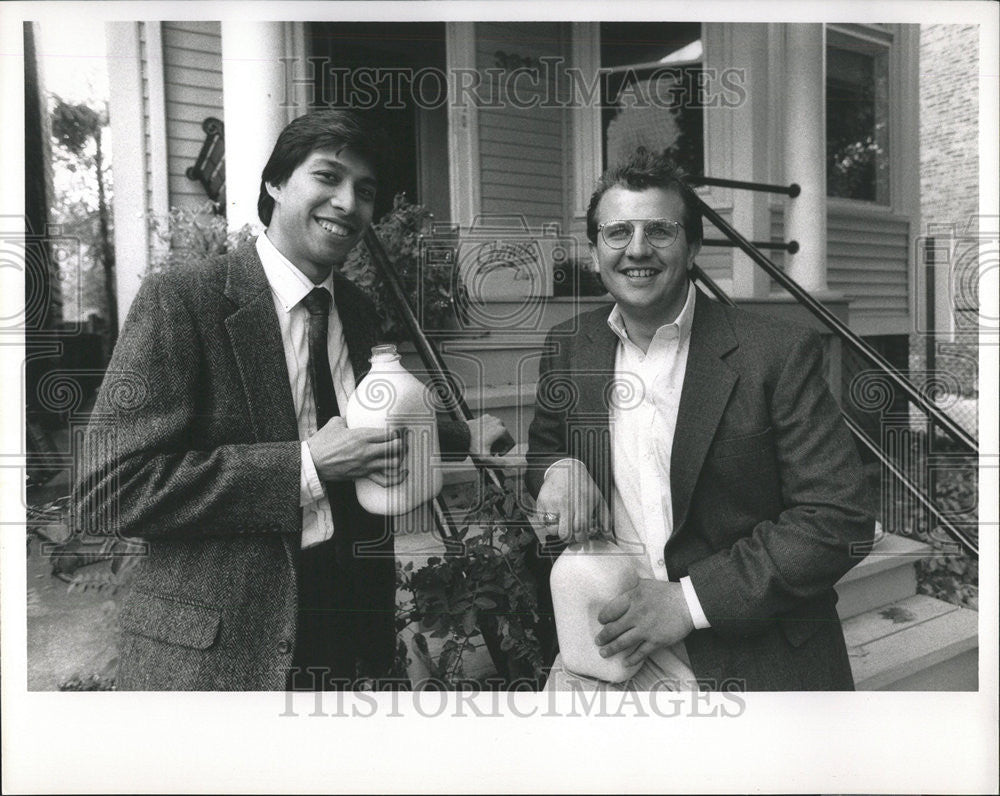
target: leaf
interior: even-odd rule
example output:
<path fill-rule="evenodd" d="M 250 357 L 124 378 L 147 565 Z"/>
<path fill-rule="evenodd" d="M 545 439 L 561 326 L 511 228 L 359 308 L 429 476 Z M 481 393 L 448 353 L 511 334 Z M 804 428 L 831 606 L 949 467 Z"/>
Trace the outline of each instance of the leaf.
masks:
<path fill-rule="evenodd" d="M 497 603 L 493 600 L 484 596 L 477 596 L 474 601 L 477 607 L 483 609 L 493 609 L 497 607 Z"/>
<path fill-rule="evenodd" d="M 467 636 L 470 636 L 474 634 L 476 630 L 477 615 L 477 611 L 474 609 L 464 614 L 462 621 L 462 629 Z"/>

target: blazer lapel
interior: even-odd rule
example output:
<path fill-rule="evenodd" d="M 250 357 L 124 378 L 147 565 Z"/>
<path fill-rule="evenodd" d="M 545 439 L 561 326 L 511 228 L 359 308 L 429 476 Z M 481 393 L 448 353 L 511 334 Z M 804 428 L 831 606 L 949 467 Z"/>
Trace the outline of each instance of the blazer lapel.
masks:
<path fill-rule="evenodd" d="M 573 376 L 577 381 L 579 400 L 575 413 L 579 425 L 577 433 L 585 435 L 579 442 L 589 467 L 609 506 L 612 506 L 614 484 L 613 465 L 613 448 L 610 437 L 610 404 L 616 393 L 615 367 L 618 338 L 607 325 L 607 315 L 601 311 L 588 316 L 582 331 L 590 343 L 581 352 L 587 360 L 572 363 Z M 621 388 L 627 390 L 628 384 Z"/>
<path fill-rule="evenodd" d="M 250 418 L 255 433 L 260 442 L 298 440 L 298 430 L 280 330 L 269 286 L 253 242 L 241 247 L 231 256 L 225 291 L 226 295 L 238 308 L 224 320 L 249 408 Z"/>
<path fill-rule="evenodd" d="M 684 381 L 679 405 L 671 459 L 671 492 L 674 526 L 670 541 L 675 540 L 688 515 L 692 494 L 708 450 L 738 376 L 720 357 L 738 345 L 725 314 L 719 306 L 699 292 L 697 296 Z"/>

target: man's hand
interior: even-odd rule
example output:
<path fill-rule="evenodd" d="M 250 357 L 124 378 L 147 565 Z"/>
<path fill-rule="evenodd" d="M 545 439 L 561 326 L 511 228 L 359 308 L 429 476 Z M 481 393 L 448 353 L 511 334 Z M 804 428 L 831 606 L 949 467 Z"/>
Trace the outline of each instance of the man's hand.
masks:
<path fill-rule="evenodd" d="M 623 650 L 631 650 L 624 662 L 629 666 L 639 663 L 658 647 L 669 646 L 683 639 L 693 631 L 694 625 L 680 584 L 650 579 L 640 579 L 638 585 L 610 601 L 600 612 L 598 619 L 604 626 L 596 638 L 602 657 L 609 657 Z"/>
<path fill-rule="evenodd" d="M 402 482 L 409 473 L 400 466 L 406 453 L 406 429 L 401 428 L 389 429 L 364 428 L 348 429 L 343 417 L 334 417 L 306 441 L 320 479 L 324 481 L 351 480 L 367 477 L 380 486 L 393 486 Z"/>
<path fill-rule="evenodd" d="M 466 421 L 470 432 L 470 440 L 469 451 L 471 455 L 483 459 L 491 457 L 491 449 L 493 444 L 506 432 L 506 428 L 501 420 L 489 414 L 485 414 Z"/>
<path fill-rule="evenodd" d="M 555 463 L 550 469 L 539 491 L 536 503 L 536 513 L 558 515 L 558 526 L 535 527 L 536 534 L 542 542 L 546 541 L 545 534 L 556 530 L 560 540 L 582 542 L 593 536 L 595 526 L 606 533 L 611 527 L 610 511 L 599 488 L 592 479 L 583 463 L 575 459 L 567 459 Z"/>

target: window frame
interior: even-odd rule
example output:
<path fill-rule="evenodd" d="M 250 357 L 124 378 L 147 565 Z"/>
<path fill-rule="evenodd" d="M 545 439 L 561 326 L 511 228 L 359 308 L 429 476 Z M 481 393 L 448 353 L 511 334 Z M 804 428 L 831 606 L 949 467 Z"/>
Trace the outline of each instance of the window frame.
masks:
<path fill-rule="evenodd" d="M 895 26 L 868 24 L 826 24 L 824 42 L 824 75 L 826 74 L 828 54 L 832 37 L 834 46 L 841 49 L 870 55 L 874 46 L 883 50 L 887 60 L 887 96 L 886 101 L 888 161 L 888 194 L 885 201 L 862 199 L 830 195 L 827 187 L 827 201 L 830 208 L 850 209 L 889 213 L 898 212 L 899 188 L 899 170 L 901 162 L 900 109 L 900 91 L 896 90 L 900 75 L 899 38 Z M 824 76 L 824 113 L 827 107 L 826 80 Z M 826 126 L 824 122 L 824 152 L 826 147 Z"/>

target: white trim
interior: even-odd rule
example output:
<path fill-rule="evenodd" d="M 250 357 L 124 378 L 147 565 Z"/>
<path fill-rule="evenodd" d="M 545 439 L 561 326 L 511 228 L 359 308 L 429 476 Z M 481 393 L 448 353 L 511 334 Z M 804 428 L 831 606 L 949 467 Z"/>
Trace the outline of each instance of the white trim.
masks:
<path fill-rule="evenodd" d="M 572 107 L 573 175 L 573 204 L 572 211 L 574 218 L 584 218 L 593 187 L 600 173 L 602 156 L 600 105 L 600 96 L 598 92 L 597 102 Z M 586 78 L 592 76 L 597 77 L 600 64 L 599 22 L 573 22 L 571 29 L 571 66 Z M 601 92 L 599 83 L 596 91 Z"/>
<path fill-rule="evenodd" d="M 166 126 L 162 31 L 160 21 L 143 22 L 146 47 L 146 75 L 149 95 L 148 106 L 150 151 L 149 157 L 150 201 L 149 211 L 157 218 L 167 216 L 170 208 L 169 195 L 167 137 Z"/>
<path fill-rule="evenodd" d="M 461 105 L 457 102 L 450 102 L 448 108 L 449 169 L 451 221 L 468 229 L 481 209 L 478 108 L 473 99 Z M 454 76 L 457 69 L 476 69 L 475 34 L 475 22 L 448 22 L 446 26 L 446 57 L 448 74 Z"/>
<path fill-rule="evenodd" d="M 873 25 L 853 23 L 832 23 L 825 25 L 828 31 L 841 34 L 855 40 L 861 40 L 887 47 L 892 45 L 894 38 L 894 29 L 897 25 Z"/>
<path fill-rule="evenodd" d="M 123 323 L 149 263 L 149 235 L 146 217 L 146 175 L 141 58 L 139 27 L 138 22 L 108 22 L 106 26 L 106 37 L 115 54 L 115 68 L 109 70 L 110 116 L 113 144 L 117 143 L 112 164 L 115 188 L 113 197 L 117 300 L 119 324 Z"/>
<path fill-rule="evenodd" d="M 715 113 L 721 117 L 727 137 L 724 148 L 728 153 L 728 177 L 737 180 L 765 182 L 769 173 L 771 150 L 763 136 L 767 133 L 771 87 L 768 76 L 768 28 L 763 23 L 745 26 L 736 36 L 733 26 L 727 26 L 722 48 L 722 55 L 713 66 L 722 70 L 728 66 L 745 69 L 748 82 L 746 86 L 746 101 L 738 107 L 717 109 Z M 731 224 L 750 240 L 770 239 L 770 219 L 768 195 L 759 192 L 734 190 L 729 192 L 732 205 Z M 735 299 L 768 296 L 772 280 L 746 254 L 733 247 L 731 265 L 732 284 L 731 295 Z"/>
<path fill-rule="evenodd" d="M 295 59 L 291 62 L 298 65 L 305 65 L 307 54 L 306 50 L 305 23 L 300 21 L 283 22 L 284 49 L 285 59 Z M 292 91 L 290 101 L 285 107 L 285 123 L 289 123 L 298 117 L 308 112 L 308 105 L 302 96 L 302 92 Z"/>
<path fill-rule="evenodd" d="M 257 206 L 261 172 L 279 135 L 286 123 L 286 109 L 282 104 L 285 85 L 283 72 L 285 39 L 283 23 L 232 19 L 221 22 L 221 42 L 223 89 L 223 113 L 226 130 L 233 132 L 226 137 L 226 211 L 228 229 L 238 230 L 246 223 L 253 229 L 260 229 Z"/>

